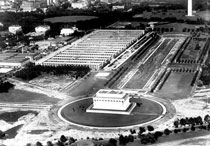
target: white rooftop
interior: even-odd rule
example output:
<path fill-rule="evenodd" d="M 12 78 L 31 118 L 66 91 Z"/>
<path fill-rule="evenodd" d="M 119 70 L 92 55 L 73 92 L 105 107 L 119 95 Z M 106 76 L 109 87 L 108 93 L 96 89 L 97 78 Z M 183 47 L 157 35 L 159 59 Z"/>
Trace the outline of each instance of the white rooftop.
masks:
<path fill-rule="evenodd" d="M 12 70 L 14 69 L 12 68 L 0 68 L 0 73 L 7 73 L 11 71 Z"/>
<path fill-rule="evenodd" d="M 96 74 L 95 77 L 106 77 L 111 73 L 107 72 L 100 72 Z"/>
<path fill-rule="evenodd" d="M 120 90 L 105 89 L 101 89 L 95 94 L 97 95 L 93 98 L 114 98 L 123 99 L 127 93 L 124 92 Z"/>

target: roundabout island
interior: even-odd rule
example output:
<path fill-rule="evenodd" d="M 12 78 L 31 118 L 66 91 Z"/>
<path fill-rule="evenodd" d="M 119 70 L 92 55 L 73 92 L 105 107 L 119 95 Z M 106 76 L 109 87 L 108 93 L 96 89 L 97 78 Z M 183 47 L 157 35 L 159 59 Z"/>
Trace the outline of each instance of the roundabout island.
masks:
<path fill-rule="evenodd" d="M 79 99 L 68 103 L 62 106 L 58 111 L 58 115 L 60 119 L 69 124 L 85 128 L 98 129 L 126 129 L 138 126 L 149 124 L 158 120 L 162 118 L 166 113 L 166 109 L 164 105 L 160 102 L 153 99 L 142 97 L 139 99 L 140 103 L 141 104 L 137 103 L 137 104 L 132 110 L 129 114 L 104 113 L 92 112 L 87 112 L 87 110 L 93 103 L 94 97 L 86 97 L 88 98 Z"/>

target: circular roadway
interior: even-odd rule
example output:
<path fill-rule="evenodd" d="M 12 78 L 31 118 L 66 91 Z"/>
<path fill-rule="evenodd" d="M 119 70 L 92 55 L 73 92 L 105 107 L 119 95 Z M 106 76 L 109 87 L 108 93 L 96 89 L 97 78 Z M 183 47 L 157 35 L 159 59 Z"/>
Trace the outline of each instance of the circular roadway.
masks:
<path fill-rule="evenodd" d="M 59 118 L 68 123 L 74 125 L 86 128 L 96 128 L 103 129 L 124 128 L 130 128 L 136 126 L 140 126 L 144 124 L 148 124 L 157 120 L 161 118 L 166 113 L 166 109 L 164 105 L 161 103 L 151 99 L 141 98 L 141 102 L 142 102 L 141 106 L 136 106 L 130 115 L 112 114 L 91 113 L 87 113 L 86 110 L 92 103 L 92 98 L 84 98 L 82 99 L 76 100 L 69 103 L 63 106 L 58 110 L 58 114 Z"/>

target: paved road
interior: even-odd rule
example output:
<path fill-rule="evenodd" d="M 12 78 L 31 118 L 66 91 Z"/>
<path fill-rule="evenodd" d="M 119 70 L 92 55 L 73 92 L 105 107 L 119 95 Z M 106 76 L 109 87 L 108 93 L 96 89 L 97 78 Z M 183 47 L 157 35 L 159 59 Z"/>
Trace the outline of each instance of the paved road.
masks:
<path fill-rule="evenodd" d="M 15 109 L 23 109 L 36 110 L 49 109 L 53 106 L 50 104 L 33 104 L 19 103 L 0 103 L 0 108 L 4 108 L 5 110 L 5 108 L 12 109 L 10 108 Z"/>

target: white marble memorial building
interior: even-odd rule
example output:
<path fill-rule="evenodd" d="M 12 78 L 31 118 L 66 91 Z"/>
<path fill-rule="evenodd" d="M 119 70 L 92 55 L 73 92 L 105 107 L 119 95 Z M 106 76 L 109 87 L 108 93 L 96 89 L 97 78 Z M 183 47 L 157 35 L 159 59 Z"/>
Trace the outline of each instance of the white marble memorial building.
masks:
<path fill-rule="evenodd" d="M 95 95 L 93 98 L 93 104 L 86 110 L 87 112 L 104 113 L 122 114 L 130 114 L 133 109 L 134 109 L 135 105 L 134 103 L 130 103 L 130 98 L 131 98 L 130 94 L 125 92 L 121 90 L 104 89 L 100 89 Z"/>
<path fill-rule="evenodd" d="M 122 91 L 118 90 L 112 90 L 100 89 L 93 98 L 93 109 L 100 109 L 117 110 L 126 110 L 129 106 L 130 104 L 129 99 L 130 99 L 128 94 Z"/>

